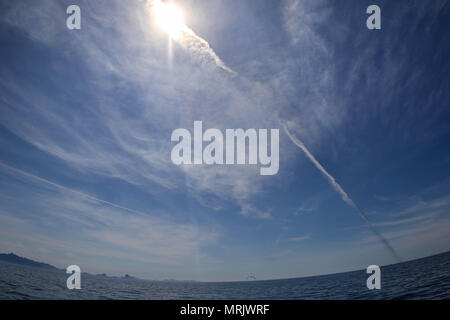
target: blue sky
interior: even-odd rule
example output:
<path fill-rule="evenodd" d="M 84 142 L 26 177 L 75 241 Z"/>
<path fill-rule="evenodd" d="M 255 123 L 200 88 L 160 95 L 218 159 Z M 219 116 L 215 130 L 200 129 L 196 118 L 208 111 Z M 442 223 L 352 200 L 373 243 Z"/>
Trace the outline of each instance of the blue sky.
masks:
<path fill-rule="evenodd" d="M 186 25 L 209 44 L 211 52 L 174 41 L 169 55 L 168 36 L 156 24 L 143 1 L 75 1 L 81 7 L 82 30 L 67 30 L 65 10 L 73 1 L 20 1 L 0 1 L 0 252 L 12 252 L 64 268 L 75 263 L 85 272 L 119 275 L 127 273 L 147 279 L 243 280 L 251 273 L 259 279 L 283 278 L 345 271 L 396 262 L 355 211 L 343 199 L 280 127 L 281 119 L 352 198 L 405 261 L 450 250 L 450 65 L 450 7 L 446 1 L 314 1 L 176 0 L 184 15 Z M 280 169 L 276 176 L 260 176 L 258 166 L 175 166 L 170 159 L 172 131 L 178 128 L 192 129 L 194 120 L 202 120 L 205 128 L 280 128 Z M 367 30 L 365 9 L 375 3 L 382 9 L 382 30 Z M 214 64 L 211 51 L 227 66 L 238 74 L 233 75 Z"/>

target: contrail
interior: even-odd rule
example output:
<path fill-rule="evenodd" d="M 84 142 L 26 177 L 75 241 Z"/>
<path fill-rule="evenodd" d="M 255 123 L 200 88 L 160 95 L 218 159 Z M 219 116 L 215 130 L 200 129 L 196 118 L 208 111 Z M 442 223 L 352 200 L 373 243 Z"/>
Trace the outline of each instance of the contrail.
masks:
<path fill-rule="evenodd" d="M 190 28 L 186 24 L 182 23 L 179 25 L 177 25 L 177 30 L 180 34 L 179 36 L 171 38 L 178 43 L 186 50 L 192 55 L 192 57 L 200 63 L 214 63 L 218 67 L 224 70 L 233 75 L 237 75 L 237 73 L 226 65 L 213 50 L 208 42 L 204 39 L 199 36 Z M 157 13 L 158 9 L 165 8 L 168 6 L 166 3 L 160 0 L 154 0 L 146 2 L 149 9 L 154 15 Z"/>
<path fill-rule="evenodd" d="M 233 75 L 237 75 L 237 72 L 236 72 L 227 66 L 225 64 L 217 55 L 214 51 L 210 46 L 208 42 L 194 33 L 191 29 L 187 28 L 182 37 L 177 40 L 184 48 L 196 55 L 195 57 L 198 61 L 202 62 L 206 59 L 212 59 L 217 66 L 228 72 Z"/>
<path fill-rule="evenodd" d="M 98 202 L 120 209 L 136 214 L 141 215 L 148 216 L 148 214 L 132 209 L 125 207 L 119 205 L 108 201 L 97 198 L 76 190 L 63 186 L 48 180 L 40 177 L 21 170 L 10 166 L 0 162 L 0 167 L 2 167 L 9 171 L 16 173 L 29 178 L 34 179 L 62 190 L 77 194 L 94 201 Z"/>
<path fill-rule="evenodd" d="M 339 193 L 344 201 L 351 207 L 355 210 L 362 219 L 376 235 L 379 239 L 399 263 L 402 261 L 394 249 L 384 237 L 381 233 L 377 231 L 364 213 L 349 196 L 344 190 L 337 182 L 334 177 L 330 174 L 326 170 L 311 153 L 306 147 L 303 142 L 293 135 L 290 132 L 285 122 L 280 121 L 283 128 L 286 133 L 293 143 L 301 149 L 311 161 L 315 165 L 328 181 L 333 188 Z"/>
<path fill-rule="evenodd" d="M 294 144 L 298 146 L 321 172 L 329 182 L 334 189 L 339 193 L 344 201 L 358 213 L 358 214 L 390 252 L 399 263 L 401 260 L 393 248 L 380 232 L 378 232 L 361 209 L 356 204 L 336 181 L 334 177 L 330 174 L 325 169 L 309 151 L 303 143 L 303 142 L 290 133 L 286 125 L 283 121 L 280 121 L 282 126 L 287 134 Z M 233 75 L 237 75 L 237 73 L 227 66 L 225 64 L 216 54 L 207 41 L 195 34 L 195 32 L 184 24 L 181 27 L 181 36 L 174 39 L 180 44 L 180 45 L 193 54 L 193 56 L 201 62 L 203 62 L 208 59 L 213 61 L 215 65 L 232 74 Z M 150 8 L 154 11 L 154 6 L 165 6 L 166 4 L 160 0 L 152 0 Z"/>

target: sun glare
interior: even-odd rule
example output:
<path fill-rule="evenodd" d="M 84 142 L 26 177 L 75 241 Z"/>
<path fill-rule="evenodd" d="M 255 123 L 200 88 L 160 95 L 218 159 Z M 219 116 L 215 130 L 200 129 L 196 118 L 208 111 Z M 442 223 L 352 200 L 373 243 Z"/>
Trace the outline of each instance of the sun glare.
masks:
<path fill-rule="evenodd" d="M 155 1 L 154 12 L 155 17 L 157 22 L 159 26 L 173 38 L 177 38 L 180 37 L 185 27 L 184 23 L 184 19 L 181 10 L 172 4 L 167 4 L 160 1 Z"/>

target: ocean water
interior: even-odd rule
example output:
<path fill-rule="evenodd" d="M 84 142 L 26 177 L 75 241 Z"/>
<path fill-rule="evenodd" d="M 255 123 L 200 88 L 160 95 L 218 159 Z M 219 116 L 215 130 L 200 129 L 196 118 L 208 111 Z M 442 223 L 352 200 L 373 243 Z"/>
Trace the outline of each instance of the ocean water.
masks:
<path fill-rule="evenodd" d="M 450 251 L 443 254 L 403 263 L 381 267 L 381 290 L 368 290 L 366 286 L 367 275 L 365 270 L 320 276 L 280 280 L 212 283 L 177 283 L 137 280 L 104 278 L 82 274 L 82 290 L 67 290 L 66 285 L 67 274 L 61 271 L 53 271 L 9 263 L 0 261 L 0 299 L 185 299 L 343 299 L 450 299 Z"/>

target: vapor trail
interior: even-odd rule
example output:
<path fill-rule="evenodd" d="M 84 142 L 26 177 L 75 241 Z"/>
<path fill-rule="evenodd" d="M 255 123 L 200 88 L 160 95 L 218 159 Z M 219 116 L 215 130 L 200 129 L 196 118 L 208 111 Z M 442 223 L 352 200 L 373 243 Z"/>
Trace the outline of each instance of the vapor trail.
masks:
<path fill-rule="evenodd" d="M 364 213 L 348 195 L 343 189 L 336 181 L 334 177 L 330 174 L 327 171 L 310 152 L 306 147 L 303 142 L 293 135 L 290 132 L 285 123 L 281 121 L 281 124 L 284 130 L 293 143 L 300 148 L 325 177 L 333 188 L 339 193 L 344 201 L 351 207 L 355 210 L 362 219 L 376 235 L 379 239 L 399 263 L 402 261 L 394 249 L 384 237 L 381 233 L 377 231 Z"/>
<path fill-rule="evenodd" d="M 226 65 L 213 50 L 208 42 L 204 39 L 199 36 L 190 28 L 186 24 L 182 23 L 182 24 L 176 27 L 181 35 L 171 38 L 175 41 L 180 44 L 183 48 L 189 52 L 194 59 L 200 63 L 211 63 L 233 75 L 237 75 L 237 73 Z M 160 0 L 153 0 L 146 3 L 150 11 L 153 15 L 157 14 L 158 8 L 163 8 L 167 6 L 167 4 Z"/>
<path fill-rule="evenodd" d="M 300 140 L 290 133 L 285 123 L 280 121 L 282 126 L 287 134 L 294 144 L 298 146 L 321 172 L 329 182 L 334 189 L 339 193 L 344 201 L 358 213 L 358 214 L 390 252 L 399 263 L 401 260 L 393 248 L 380 232 L 378 232 L 368 219 L 364 213 L 348 195 L 336 181 L 317 160 Z M 174 38 L 180 45 L 193 54 L 194 58 L 202 62 L 209 59 L 213 61 L 215 65 L 232 74 L 233 75 L 237 75 L 237 73 L 227 66 L 225 64 L 217 55 L 206 40 L 196 35 L 194 31 L 184 24 L 181 26 L 181 36 Z M 153 0 L 151 3 L 151 10 L 154 11 L 154 6 L 164 6 L 166 4 L 160 0 Z"/>
<path fill-rule="evenodd" d="M 208 42 L 194 33 L 194 31 L 186 27 L 187 28 L 182 37 L 176 40 L 186 49 L 197 56 L 195 56 L 196 59 L 202 62 L 206 59 L 212 59 L 215 64 L 219 67 L 233 75 L 238 75 L 235 71 L 230 68 L 221 60 L 210 46 Z"/>
<path fill-rule="evenodd" d="M 10 166 L 0 162 L 0 166 L 11 172 L 13 172 L 29 178 L 31 178 L 57 188 L 58 189 L 66 191 L 77 194 L 94 201 L 98 202 L 120 209 L 136 214 L 141 215 L 147 216 L 148 214 L 132 209 L 118 205 L 114 203 L 94 197 L 79 191 L 63 186 L 40 177 L 21 170 Z"/>

